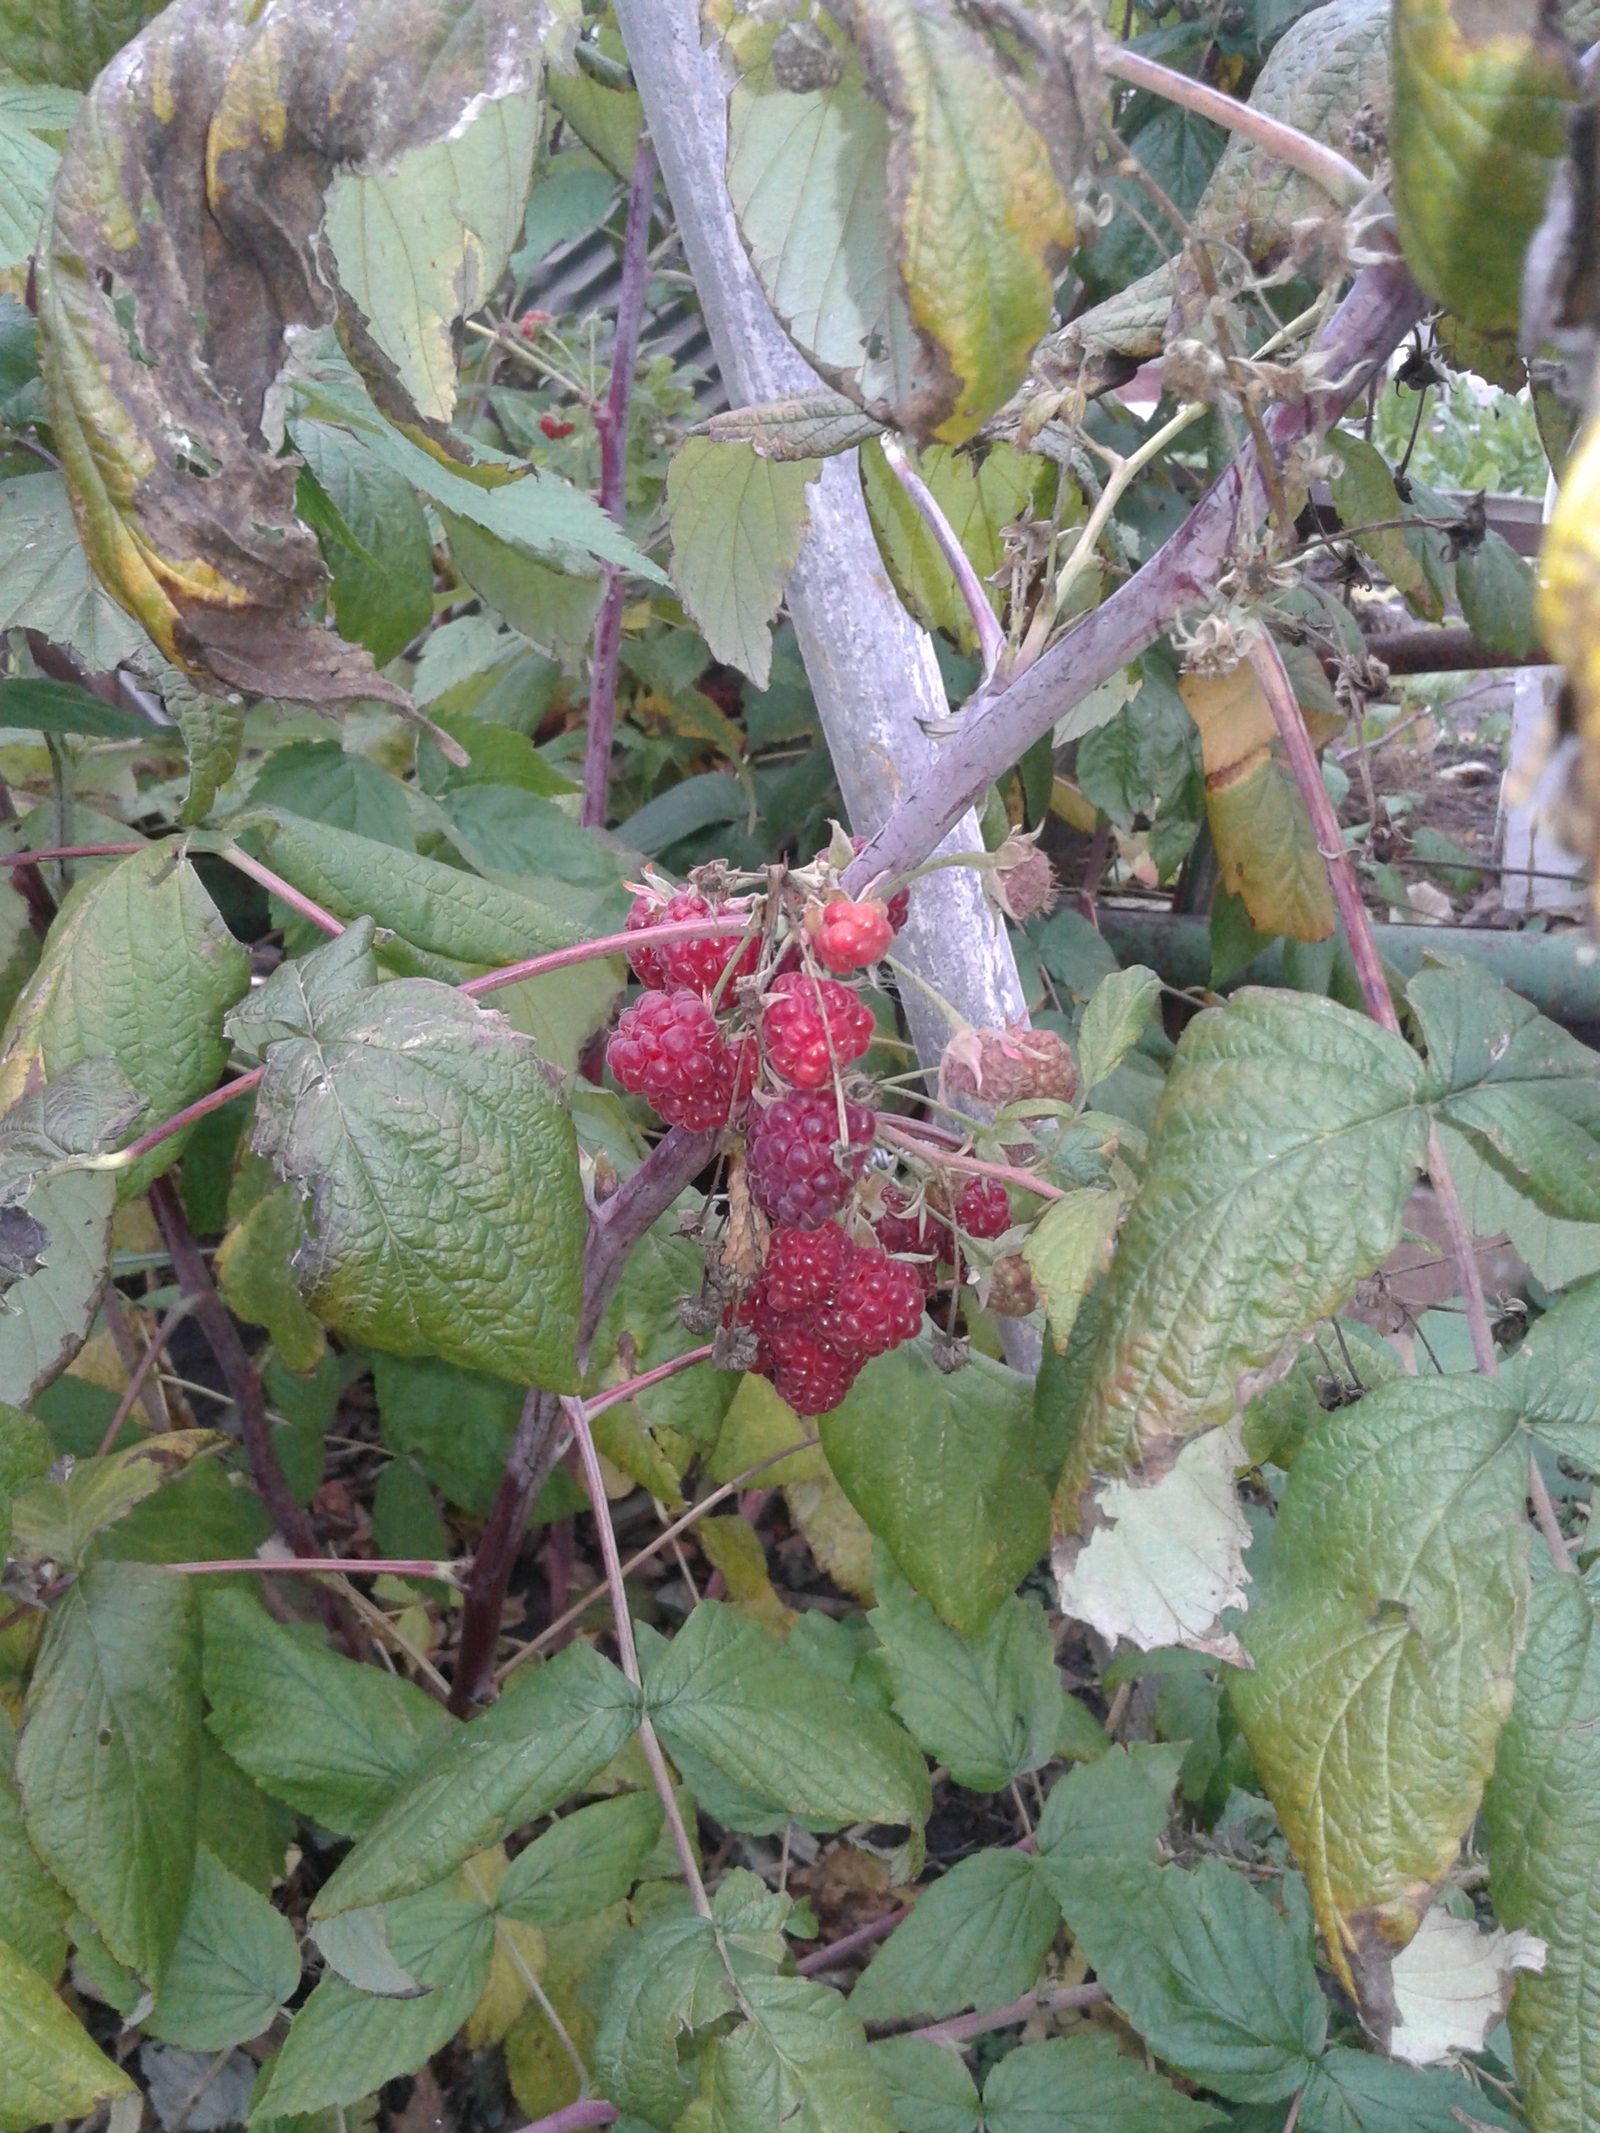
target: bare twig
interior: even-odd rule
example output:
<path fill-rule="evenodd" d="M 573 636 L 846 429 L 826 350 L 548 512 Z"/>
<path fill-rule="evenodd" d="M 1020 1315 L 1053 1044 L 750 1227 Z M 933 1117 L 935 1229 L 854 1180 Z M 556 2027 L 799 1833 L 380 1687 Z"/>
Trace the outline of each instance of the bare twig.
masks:
<path fill-rule="evenodd" d="M 562 1403 L 576 1438 L 605 1567 L 621 1666 L 626 1678 L 637 1687 L 642 1685 L 635 1641 L 616 1539 L 598 1455 L 582 1402 L 567 1397 Z M 695 1908 L 704 1917 L 711 1916 L 709 1902 L 667 1765 L 650 1718 L 641 1714 L 639 1735 Z"/>
<path fill-rule="evenodd" d="M 889 467 L 927 527 L 953 575 L 977 637 L 985 679 L 995 672 L 1006 641 L 983 585 L 940 504 L 896 438 L 886 433 L 880 440 L 880 448 Z"/>
<path fill-rule="evenodd" d="M 886 1937 L 910 1914 L 913 1906 L 900 1907 L 857 1929 L 799 1961 L 796 1967 L 799 1975 L 810 1975 L 829 1971 L 863 1949 Z"/>
<path fill-rule="evenodd" d="M 168 1312 L 155 1331 L 131 1373 L 126 1388 L 98 1446 L 98 1456 L 104 1456 L 110 1452 L 133 1406 L 142 1394 L 147 1378 L 175 1328 L 193 1308 L 192 1299 L 184 1295 Z"/>
<path fill-rule="evenodd" d="M 686 1530 L 721 1503 L 738 1493 L 753 1477 L 781 1461 L 816 1445 L 815 1436 L 802 1439 L 763 1459 L 698 1502 L 623 1565 L 624 1578 L 672 1544 Z M 501 1683 L 520 1664 L 559 1641 L 563 1632 L 571 1628 L 607 1589 L 603 1580 L 503 1664 L 496 1678 Z M 593 1402 L 587 1404 L 591 1417 L 597 1410 Z"/>
<path fill-rule="evenodd" d="M 657 166 L 649 140 L 642 134 L 635 155 L 623 247 L 611 376 L 607 401 L 594 412 L 601 453 L 600 504 L 621 528 L 624 524 L 628 416 L 648 272 L 648 242 Z M 586 827 L 603 827 L 606 818 L 622 615 L 627 588 L 623 571 L 613 563 L 605 566 L 606 587 L 597 619 L 592 653 L 581 822 Z"/>
<path fill-rule="evenodd" d="M 1006 2006 L 984 2013 L 970 2014 L 903 2033 L 941 2044 L 958 2044 L 996 2029 L 1021 2023 L 1037 2012 L 1059 2012 L 1087 2007 L 1104 2002 L 1109 1998 L 1108 1990 L 1096 1981 L 1054 1991 L 1028 1993 Z"/>

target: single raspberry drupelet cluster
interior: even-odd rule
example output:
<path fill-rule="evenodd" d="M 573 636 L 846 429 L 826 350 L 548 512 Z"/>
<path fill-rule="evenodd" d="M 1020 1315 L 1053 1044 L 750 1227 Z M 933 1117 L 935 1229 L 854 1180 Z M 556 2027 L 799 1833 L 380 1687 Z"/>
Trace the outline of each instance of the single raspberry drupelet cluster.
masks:
<path fill-rule="evenodd" d="M 886 906 L 875 898 L 857 902 L 841 896 L 833 898 L 824 907 L 812 940 L 817 956 L 827 968 L 839 975 L 870 965 L 884 955 L 895 932 Z"/>
<path fill-rule="evenodd" d="M 799 1088 L 818 1088 L 831 1080 L 835 1064 L 842 1067 L 866 1053 L 874 1033 L 874 1016 L 854 991 L 832 980 L 816 980 L 802 972 L 788 972 L 776 978 L 761 1023 L 769 1062 L 780 1077 Z"/>
<path fill-rule="evenodd" d="M 979 1239 L 996 1239 L 1011 1226 L 1012 1216 L 1008 1196 L 998 1180 L 973 1176 L 964 1187 L 957 1202 L 956 1219 L 960 1230 Z"/>
<path fill-rule="evenodd" d="M 800 1414 L 826 1413 L 841 1402 L 865 1362 L 914 1337 L 923 1319 L 923 1288 L 915 1270 L 886 1256 L 881 1249 L 857 1246 L 831 1221 L 813 1230 L 774 1229 L 762 1275 L 736 1315 L 757 1334 L 757 1371 L 770 1378 L 780 1395 Z"/>
<path fill-rule="evenodd" d="M 798 1093 L 784 1097 L 760 1112 L 751 1125 L 746 1154 L 747 1178 L 755 1203 L 770 1220 L 795 1229 L 812 1230 L 829 1220 L 844 1204 L 866 1164 L 874 1135 L 874 1112 L 850 1102 L 843 1106 L 846 1124 L 845 1145 L 840 1148 L 839 1105 L 832 1093 Z"/>
<path fill-rule="evenodd" d="M 903 930 L 909 915 L 910 892 L 907 887 L 896 891 L 887 899 L 886 912 L 892 935 Z M 867 840 L 863 836 L 853 835 L 850 839 L 851 849 L 858 856 L 865 846 Z M 816 855 L 819 862 L 825 861 L 828 855 L 824 852 Z"/>
<path fill-rule="evenodd" d="M 659 992 L 686 986 L 707 995 L 714 991 L 732 961 L 737 963 L 730 979 L 753 974 L 759 959 L 759 942 L 730 935 L 667 942 L 652 947 L 647 941 L 628 951 L 630 964 L 641 983 Z M 707 899 L 693 890 L 680 890 L 664 900 L 647 894 L 636 896 L 624 925 L 629 932 L 720 916 L 743 920 L 748 914 L 748 905 L 734 900 L 715 909 Z"/>
<path fill-rule="evenodd" d="M 749 1094 L 756 1072 L 755 1045 L 746 1038 L 733 1045 L 726 1043 L 704 998 L 696 991 L 683 987 L 670 992 L 648 991 L 623 1013 L 607 1048 L 607 1061 L 618 1084 L 628 1092 L 643 1095 L 666 1123 L 702 1132 L 726 1124 L 734 1105 Z"/>

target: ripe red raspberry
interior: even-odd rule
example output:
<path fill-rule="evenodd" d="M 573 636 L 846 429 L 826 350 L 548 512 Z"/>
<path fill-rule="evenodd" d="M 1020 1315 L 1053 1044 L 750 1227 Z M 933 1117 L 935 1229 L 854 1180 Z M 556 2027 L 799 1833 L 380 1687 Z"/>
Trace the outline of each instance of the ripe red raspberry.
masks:
<path fill-rule="evenodd" d="M 859 1373 L 863 1357 L 842 1355 L 811 1327 L 808 1314 L 791 1319 L 773 1318 L 766 1327 L 766 1344 L 771 1361 L 767 1373 L 778 1393 L 799 1414 L 809 1416 L 828 1412 L 839 1405 Z"/>
<path fill-rule="evenodd" d="M 547 414 L 539 418 L 538 427 L 547 440 L 556 441 L 564 438 L 572 434 L 575 425 L 570 421 L 562 420 Z"/>
<path fill-rule="evenodd" d="M 859 903 L 837 896 L 825 906 L 813 940 L 817 955 L 827 968 L 839 975 L 865 966 L 877 960 L 886 950 L 895 933 L 884 905 L 875 898 Z"/>
<path fill-rule="evenodd" d="M 816 1088 L 830 1080 L 834 1063 L 842 1067 L 860 1057 L 869 1048 L 874 1031 L 873 1015 L 856 993 L 832 980 L 816 980 L 801 972 L 789 972 L 775 979 L 770 1000 L 763 1013 L 762 1028 L 770 1064 L 781 1077 L 800 1088 Z"/>
<path fill-rule="evenodd" d="M 759 944 L 753 939 L 742 944 L 736 934 L 670 942 L 654 947 L 643 945 L 629 951 L 629 960 L 641 983 L 659 990 L 685 985 L 709 995 L 717 986 L 730 962 L 737 958 L 734 978 L 754 973 L 759 957 Z M 735 900 L 714 911 L 712 905 L 695 891 L 680 890 L 662 902 L 647 895 L 636 896 L 624 925 L 627 931 L 647 930 L 655 926 L 725 915 L 743 921 L 749 905 Z"/>
<path fill-rule="evenodd" d="M 956 1208 L 956 1219 L 960 1228 L 973 1237 L 991 1239 L 1000 1236 L 1012 1223 L 1011 1209 L 1005 1190 L 997 1180 L 973 1176 L 962 1190 Z"/>
<path fill-rule="evenodd" d="M 624 1012 L 607 1047 L 607 1061 L 618 1084 L 630 1093 L 643 1094 L 664 1122 L 701 1132 L 726 1123 L 735 1104 L 749 1093 L 756 1072 L 755 1047 L 746 1039 L 733 1049 L 726 1044 L 705 1001 L 697 993 L 682 988 L 673 992 L 649 991 Z"/>
<path fill-rule="evenodd" d="M 522 337 L 529 340 L 537 338 L 541 331 L 552 323 L 553 314 L 538 308 L 529 308 L 521 316 L 518 322 L 518 328 Z"/>
<path fill-rule="evenodd" d="M 903 888 L 894 892 L 887 900 L 886 914 L 892 933 L 897 934 L 904 928 L 909 912 L 909 889 Z M 867 840 L 863 836 L 853 835 L 850 839 L 852 851 L 858 855 L 864 848 Z M 818 863 L 825 862 L 828 856 L 826 852 L 817 854 Z"/>
<path fill-rule="evenodd" d="M 752 1126 L 746 1152 L 747 1177 L 755 1202 L 772 1221 L 796 1229 L 815 1230 L 841 1208 L 866 1165 L 874 1132 L 874 1113 L 860 1104 L 845 1104 L 847 1150 L 842 1159 L 834 1154 L 839 1138 L 839 1108 L 833 1094 L 805 1093 L 786 1096 L 762 1111 Z"/>
<path fill-rule="evenodd" d="M 924 1287 L 915 1269 L 880 1252 L 857 1248 L 853 1254 L 833 1302 L 815 1313 L 816 1329 L 837 1351 L 869 1360 L 914 1337 L 924 1317 Z"/>
<path fill-rule="evenodd" d="M 850 1248 L 843 1231 L 833 1222 L 826 1222 L 812 1231 L 779 1227 L 772 1232 L 758 1290 L 762 1304 L 772 1313 L 790 1314 L 829 1302 L 835 1294 Z"/>

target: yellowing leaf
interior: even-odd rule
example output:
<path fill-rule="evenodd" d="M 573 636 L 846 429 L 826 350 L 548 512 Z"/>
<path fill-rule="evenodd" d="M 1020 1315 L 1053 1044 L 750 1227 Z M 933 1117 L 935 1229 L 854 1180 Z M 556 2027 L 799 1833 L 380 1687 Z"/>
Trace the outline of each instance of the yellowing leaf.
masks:
<path fill-rule="evenodd" d="M 1584 430 L 1567 469 L 1543 540 L 1537 607 L 1539 632 L 1554 658 L 1566 668 L 1575 703 L 1581 754 L 1571 785 L 1569 816 L 1573 834 L 1592 861 L 1600 849 L 1600 422 L 1591 422 Z M 1593 907 L 1600 913 L 1600 868 L 1594 868 Z"/>
<path fill-rule="evenodd" d="M 1105 1484 L 1094 1501 L 1099 1518 L 1086 1544 L 1075 1536 L 1058 1541 L 1054 1559 L 1062 1612 L 1095 1628 L 1112 1643 L 1124 1636 L 1144 1650 L 1178 1644 L 1238 1664 L 1247 1663 L 1236 1638 L 1220 1626 L 1221 1611 L 1246 1604 L 1242 1555 L 1251 1533 L 1234 1489 L 1234 1473 L 1244 1462 L 1237 1420 L 1188 1444 L 1167 1474 L 1144 1487 L 1122 1479 Z"/>
<path fill-rule="evenodd" d="M 134 2092 L 130 2076 L 100 2053 L 48 1984 L 4 1942 L 0 1942 L 0 2125 L 19 2129 L 90 2113 L 98 2103 Z"/>
<path fill-rule="evenodd" d="M 1206 783 L 1206 810 L 1224 887 L 1244 900 L 1252 924 L 1258 931 L 1300 941 L 1321 941 L 1334 933 L 1335 913 L 1327 872 L 1305 804 L 1290 774 L 1271 754 L 1265 751 L 1237 775 Z"/>
<path fill-rule="evenodd" d="M 818 1478 L 790 1483 L 785 1490 L 786 1502 L 818 1564 L 833 1581 L 867 1605 L 874 1599 L 872 1580 L 872 1533 L 831 1473 Z"/>
<path fill-rule="evenodd" d="M 1543 213 L 1548 185 L 1566 146 L 1568 112 L 1574 91 L 1573 54 L 1538 0 L 1396 0 L 1393 13 L 1394 105 L 1390 128 L 1394 206 L 1407 266 L 1425 291 L 1470 325 L 1489 332 L 1517 328 L 1523 257 Z"/>
<path fill-rule="evenodd" d="M 1046 463 L 998 443 L 977 467 L 971 458 L 942 445 L 930 446 L 917 460 L 917 470 L 939 504 L 998 613 L 1000 594 L 989 582 L 1002 563 L 1001 529 L 1024 517 Z M 923 518 L 873 442 L 859 454 L 863 484 L 875 535 L 898 593 L 928 630 L 943 629 L 969 649 L 976 641 L 969 612 L 949 567 Z M 1053 496 L 1056 469 L 1050 467 L 1047 478 Z"/>
<path fill-rule="evenodd" d="M 1394 2010 L 1389 1965 L 1416 1930 L 1477 1812 L 1512 1695 L 1512 1673 L 1526 1614 L 1528 1529 L 1523 1510 L 1529 1448 L 1515 1396 L 1478 1377 L 1398 1378 L 1324 1418 L 1297 1454 L 1279 1510 L 1269 1565 L 1241 1631 L 1255 1670 L 1230 1676 L 1230 1697 L 1255 1763 L 1307 1883 L 1332 1963 L 1385 2042 Z"/>
<path fill-rule="evenodd" d="M 760 1539 L 747 1519 L 740 1516 L 723 1516 L 704 1519 L 697 1530 L 701 1550 L 723 1578 L 729 1602 L 774 1635 L 784 1637 L 795 1618 L 795 1611 L 782 1603 L 772 1585 Z"/>
<path fill-rule="evenodd" d="M 969 437 L 1015 388 L 1050 318 L 1056 269 L 1076 238 L 1076 224 L 1044 145 L 985 46 L 942 0 L 876 0 L 857 12 L 857 36 L 867 82 L 889 116 L 888 202 L 900 275 L 912 321 L 922 337 L 925 367 L 917 399 L 895 411 L 913 434 L 955 444 Z"/>
<path fill-rule="evenodd" d="M 820 470 L 817 461 L 774 462 L 760 457 L 749 444 L 721 444 L 699 437 L 686 439 L 671 461 L 665 507 L 672 537 L 672 581 L 715 657 L 740 668 L 763 690 L 771 671 L 771 624 L 809 521 L 804 491 Z"/>
<path fill-rule="evenodd" d="M 326 1349 L 326 1336 L 301 1299 L 292 1259 L 307 1239 L 299 1192 L 287 1184 L 268 1194 L 224 1239 L 216 1258 L 216 1270 L 226 1302 L 239 1318 L 267 1329 L 280 1356 L 291 1371 L 302 1374 L 314 1370 Z"/>

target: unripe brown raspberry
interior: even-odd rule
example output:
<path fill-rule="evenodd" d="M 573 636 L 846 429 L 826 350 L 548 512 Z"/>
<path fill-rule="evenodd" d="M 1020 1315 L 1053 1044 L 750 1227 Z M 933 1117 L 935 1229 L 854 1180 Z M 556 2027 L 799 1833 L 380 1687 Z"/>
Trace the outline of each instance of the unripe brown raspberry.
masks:
<path fill-rule="evenodd" d="M 987 1307 L 995 1315 L 1005 1317 L 1024 1317 L 1037 1308 L 1040 1299 L 1027 1263 L 1020 1255 L 1012 1254 L 996 1260 L 990 1271 Z"/>
<path fill-rule="evenodd" d="M 1069 1046 L 1056 1032 L 1019 1027 L 1006 1030 L 968 1030 L 947 1045 L 941 1065 L 941 1080 L 946 1091 L 975 1098 L 997 1109 L 1026 1098 L 1047 1098 L 1070 1103 L 1079 1091 L 1079 1075 Z"/>

